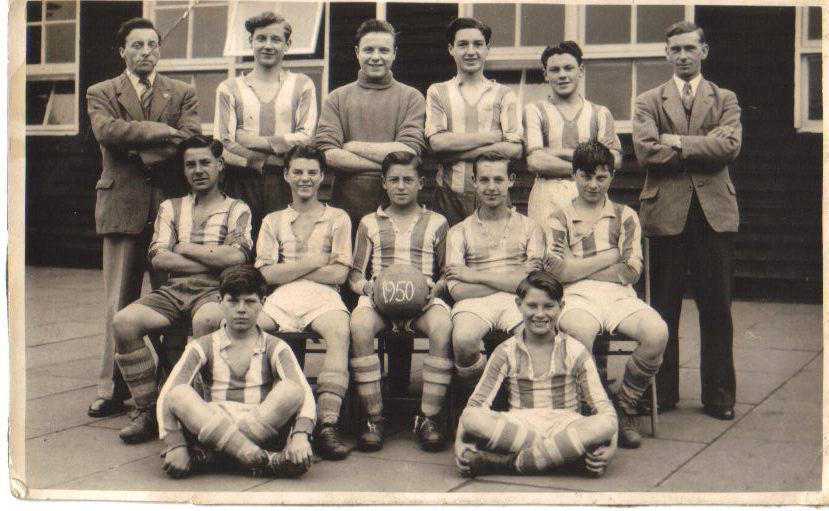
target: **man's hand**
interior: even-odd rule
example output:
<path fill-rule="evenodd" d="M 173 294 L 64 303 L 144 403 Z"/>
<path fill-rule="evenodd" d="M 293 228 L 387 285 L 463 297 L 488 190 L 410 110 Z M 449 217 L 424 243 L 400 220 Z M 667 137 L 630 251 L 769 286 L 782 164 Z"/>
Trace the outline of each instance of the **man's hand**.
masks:
<path fill-rule="evenodd" d="M 373 291 L 376 281 L 376 277 L 372 277 L 372 278 L 366 281 L 363 286 L 362 290 L 362 294 L 369 297 L 373 297 Z"/>
<path fill-rule="evenodd" d="M 188 242 L 179 242 L 174 245 L 172 251 L 175 253 L 187 257 L 190 250 L 195 244 Z"/>
<path fill-rule="evenodd" d="M 708 136 L 718 138 L 728 138 L 734 134 L 734 128 L 730 126 L 718 126 L 706 134 Z"/>
<path fill-rule="evenodd" d="M 430 303 L 433 298 L 438 297 L 444 294 L 447 288 L 446 280 L 442 278 L 436 283 L 433 282 L 432 279 L 428 279 L 427 283 L 428 282 L 430 290 L 429 294 L 427 296 L 426 307 L 428 307 Z"/>
<path fill-rule="evenodd" d="M 681 136 L 674 134 L 662 133 L 659 139 L 661 144 L 671 147 L 677 150 L 681 148 Z"/>
<path fill-rule="evenodd" d="M 191 466 L 191 462 L 187 446 L 179 446 L 167 452 L 165 456 L 163 468 L 167 475 L 172 478 L 182 478 L 186 477 L 190 474 Z"/>
<path fill-rule="evenodd" d="M 223 245 L 245 244 L 246 240 L 246 236 L 241 232 L 237 230 L 233 230 L 228 233 L 223 241 Z"/>
<path fill-rule="evenodd" d="M 307 470 L 311 464 L 311 457 L 313 454 L 308 435 L 300 432 L 292 435 L 289 440 L 284 452 L 290 461 L 296 465 L 301 465 Z"/>
<path fill-rule="evenodd" d="M 610 462 L 615 455 L 617 450 L 617 432 L 610 441 L 610 445 L 600 447 L 591 452 L 586 453 L 585 460 L 585 468 L 593 475 L 597 477 L 603 475 Z"/>
<path fill-rule="evenodd" d="M 264 151 L 268 151 L 271 149 L 267 139 L 256 134 L 252 130 L 237 129 L 235 133 L 235 139 L 237 143 L 249 149 Z"/>
<path fill-rule="evenodd" d="M 477 276 L 477 272 L 462 265 L 452 265 L 446 267 L 445 274 L 445 278 L 448 280 L 456 280 L 462 282 L 473 284 L 478 283 Z"/>

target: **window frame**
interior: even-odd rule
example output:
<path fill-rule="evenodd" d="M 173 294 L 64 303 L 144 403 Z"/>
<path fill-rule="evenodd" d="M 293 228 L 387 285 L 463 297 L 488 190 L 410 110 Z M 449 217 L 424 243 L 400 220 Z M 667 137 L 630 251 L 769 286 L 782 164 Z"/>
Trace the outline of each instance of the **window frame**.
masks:
<path fill-rule="evenodd" d="M 814 40 L 808 39 L 808 8 L 813 7 L 820 7 L 822 16 L 824 11 L 820 5 L 797 6 L 795 13 L 795 43 L 794 76 L 794 126 L 797 132 L 812 133 L 823 133 L 823 120 L 809 120 L 808 115 L 809 73 L 807 62 L 809 57 L 822 56 L 822 49 L 821 40 Z"/>
<path fill-rule="evenodd" d="M 34 125 L 26 124 L 26 136 L 76 136 L 79 132 L 79 117 L 80 101 L 78 88 L 79 84 L 80 29 L 81 5 L 80 0 L 72 0 L 75 5 L 75 18 L 71 20 L 46 20 L 45 12 L 46 0 L 39 0 L 41 7 L 41 20 L 32 22 L 25 20 L 25 27 L 34 26 L 41 26 L 41 53 L 40 64 L 26 64 L 26 83 L 33 82 L 49 82 L 70 81 L 74 82 L 74 112 L 72 124 L 50 125 L 46 124 Z M 75 28 L 74 33 L 74 63 L 45 63 L 46 51 L 46 25 L 68 25 L 73 22 Z M 54 99 L 54 92 L 49 97 L 44 115 L 43 122 L 47 122 Z"/>

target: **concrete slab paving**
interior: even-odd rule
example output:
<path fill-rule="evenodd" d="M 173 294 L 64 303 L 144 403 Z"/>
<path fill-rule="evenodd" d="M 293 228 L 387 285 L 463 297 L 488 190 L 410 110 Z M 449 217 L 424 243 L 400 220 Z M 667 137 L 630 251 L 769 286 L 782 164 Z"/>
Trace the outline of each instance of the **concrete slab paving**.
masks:
<path fill-rule="evenodd" d="M 85 352 L 83 358 L 71 358 L 62 362 L 56 361 L 51 364 L 34 367 L 30 370 L 31 374 L 54 376 L 96 381 L 100 360 L 100 355 L 94 355 L 90 356 L 89 352 Z"/>
<path fill-rule="evenodd" d="M 676 410 L 660 414 L 658 427 L 659 439 L 710 443 L 735 424 L 733 422 L 717 420 L 705 414 L 698 399 L 681 399 Z M 738 418 L 746 415 L 751 409 L 751 405 L 737 403 L 735 407 L 735 413 Z M 642 424 L 646 423 L 645 432 L 649 429 L 649 419 L 642 419 Z"/>
<path fill-rule="evenodd" d="M 79 389 L 92 389 L 96 386 L 89 380 L 82 380 L 71 378 L 50 376 L 46 375 L 29 374 L 26 378 L 26 400 L 36 399 L 50 395 Z"/>
<path fill-rule="evenodd" d="M 812 372 L 823 373 L 823 356 L 821 352 L 817 357 L 810 362 L 803 370 L 803 372 Z"/>
<path fill-rule="evenodd" d="M 374 453 L 365 453 L 357 451 L 353 451 L 351 456 L 369 459 L 381 459 L 389 461 L 395 461 L 404 462 L 408 461 L 426 464 L 431 464 L 455 467 L 454 456 L 451 443 L 447 442 L 447 449 L 443 451 L 435 453 L 424 452 L 418 448 L 415 436 L 411 431 L 407 430 L 399 433 L 387 439 L 382 450 Z"/>
<path fill-rule="evenodd" d="M 822 435 L 821 402 L 796 401 L 785 399 L 776 399 L 770 398 L 753 409 L 749 414 L 728 430 L 726 436 L 730 437 L 775 440 L 785 439 L 791 441 L 811 442 L 816 449 L 820 449 Z"/>
<path fill-rule="evenodd" d="M 767 373 L 751 371 L 736 371 L 737 390 L 736 403 L 753 405 L 761 402 L 792 376 L 784 373 Z M 701 404 L 700 397 L 701 393 L 699 368 L 680 368 L 680 398 L 694 401 L 697 405 Z"/>
<path fill-rule="evenodd" d="M 35 346 L 46 345 L 67 340 L 93 336 L 102 336 L 104 328 L 103 322 L 97 321 L 93 322 L 87 321 L 81 321 L 69 320 L 57 323 L 53 323 L 46 325 L 39 325 L 27 331 L 27 346 Z"/>
<path fill-rule="evenodd" d="M 452 491 L 452 493 L 547 493 L 559 491 L 568 492 L 572 490 L 564 488 L 553 488 L 542 486 L 537 486 L 526 484 L 493 482 L 479 479 L 474 479 Z"/>
<path fill-rule="evenodd" d="M 94 396 L 94 392 L 87 388 L 82 388 L 27 401 L 27 410 L 26 423 L 27 427 L 40 432 L 50 433 L 60 431 L 87 424 L 95 420 L 86 415 L 87 408 Z M 34 436 L 27 434 L 27 438 Z"/>
<path fill-rule="evenodd" d="M 742 348 L 734 347 L 734 356 L 735 369 L 739 371 L 743 370 L 750 371 L 793 375 L 805 366 L 814 356 L 814 352 L 808 351 L 794 351 L 774 349 L 750 348 Z M 682 366 L 689 368 L 699 368 L 699 360 Z"/>
<path fill-rule="evenodd" d="M 35 370 L 47 366 L 62 365 L 72 361 L 81 360 L 97 360 L 96 365 L 100 360 L 100 352 L 103 345 L 102 336 L 96 335 L 85 337 L 27 348 L 26 355 L 28 368 Z M 85 379 L 94 379 L 97 375 L 97 366 L 93 371 L 87 373 Z"/>
<path fill-rule="evenodd" d="M 770 398 L 775 399 L 794 401 L 807 401 L 817 403 L 822 403 L 822 374 L 817 372 L 801 372 L 793 377 L 776 392 Z"/>

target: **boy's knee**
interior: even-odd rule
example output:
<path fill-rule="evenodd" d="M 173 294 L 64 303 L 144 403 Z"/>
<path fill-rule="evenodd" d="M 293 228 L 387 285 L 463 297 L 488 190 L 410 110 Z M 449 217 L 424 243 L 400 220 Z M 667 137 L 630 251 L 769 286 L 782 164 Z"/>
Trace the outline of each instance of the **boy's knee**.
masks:
<path fill-rule="evenodd" d="M 203 336 L 216 330 L 219 328 L 221 321 L 221 317 L 215 314 L 210 313 L 200 314 L 195 315 L 192 321 L 193 336 L 198 337 Z"/>
<path fill-rule="evenodd" d="M 591 346 L 599 332 L 600 327 L 596 321 L 589 315 L 580 313 L 576 311 L 572 311 L 560 318 L 559 325 L 560 329 L 569 335 L 575 338 L 587 346 Z"/>
<path fill-rule="evenodd" d="M 460 418 L 460 423 L 466 433 L 477 435 L 481 429 L 481 424 L 484 419 L 485 415 L 484 411 L 480 408 L 467 406 L 464 410 Z"/>
<path fill-rule="evenodd" d="M 639 333 L 639 340 L 648 351 L 654 353 L 661 353 L 665 350 L 668 340 L 669 334 L 667 324 L 660 318 L 653 318 L 652 320 L 646 321 L 640 324 Z"/>
<path fill-rule="evenodd" d="M 597 430 L 600 437 L 610 439 L 616 434 L 618 426 L 616 418 L 605 415 L 597 415 L 595 417 Z"/>
<path fill-rule="evenodd" d="M 136 326 L 129 313 L 124 310 L 120 310 L 114 317 L 112 323 L 112 327 L 116 344 L 121 344 L 124 342 L 129 341 L 136 337 L 140 337 L 141 335 Z"/>
<path fill-rule="evenodd" d="M 188 402 L 192 400 L 192 398 L 195 393 L 189 385 L 183 383 L 174 386 L 166 392 L 166 396 L 165 400 L 169 408 L 174 414 L 178 414 Z"/>
<path fill-rule="evenodd" d="M 457 337 L 453 336 L 452 344 L 455 360 L 459 362 L 472 362 L 478 357 L 480 350 L 480 344 L 481 340 L 467 337 Z M 469 365 L 461 363 L 460 365 Z"/>

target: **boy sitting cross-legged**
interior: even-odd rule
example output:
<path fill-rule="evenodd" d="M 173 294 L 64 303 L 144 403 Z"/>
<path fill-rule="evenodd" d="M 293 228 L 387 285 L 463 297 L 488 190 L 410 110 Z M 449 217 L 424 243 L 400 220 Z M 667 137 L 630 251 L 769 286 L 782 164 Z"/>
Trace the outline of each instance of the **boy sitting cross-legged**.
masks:
<path fill-rule="evenodd" d="M 610 150 L 598 141 L 578 144 L 573 153 L 573 175 L 579 195 L 570 205 L 551 214 L 547 227 L 547 251 L 545 264 L 551 273 L 565 285 L 565 305 L 558 324 L 561 329 L 579 340 L 591 351 L 594 339 L 600 331 L 619 332 L 636 340 L 639 344 L 627 362 L 621 383 L 614 396 L 620 419 L 620 447 L 637 448 L 641 443 L 636 414 L 637 402 L 660 367 L 668 336 L 667 326 L 658 313 L 637 297 L 632 285 L 639 279 L 643 266 L 640 225 L 637 214 L 629 207 L 612 202 L 607 195 L 613 176 L 614 158 Z"/>
<path fill-rule="evenodd" d="M 149 440 L 157 435 L 155 408 L 158 389 L 156 378 L 157 358 L 152 346 L 143 339 L 146 334 L 167 328 L 184 316 L 191 317 L 194 337 L 202 336 L 216 329 L 223 315 L 219 304 L 219 273 L 225 268 L 248 261 L 252 250 L 250 210 L 244 202 L 225 196 L 219 187 L 224 170 L 221 142 L 198 134 L 185 140 L 178 146 L 178 157 L 191 190 L 187 196 L 166 200 L 160 206 L 148 255 L 153 268 L 171 274 L 167 284 L 127 306 L 115 315 L 112 326 L 116 344 L 116 361 L 135 401 L 136 409 L 131 416 L 131 422 L 118 433 L 125 443 L 137 443 Z"/>
<path fill-rule="evenodd" d="M 262 306 L 265 283 L 260 271 L 246 264 L 225 269 L 220 278 L 221 307 L 224 319 L 219 329 L 190 343 L 164 385 L 157 405 L 161 437 L 164 443 L 164 470 L 173 478 L 185 477 L 191 472 L 218 465 L 217 453 L 227 456 L 255 475 L 295 477 L 309 470 L 312 452 L 309 439 L 314 424 L 315 406 L 311 390 L 289 346 L 281 340 L 261 331 L 255 323 Z M 192 382 L 199 373 L 204 381 L 205 399 L 193 388 Z M 287 444 L 282 452 L 276 451 L 287 439 Z"/>
<path fill-rule="evenodd" d="M 348 386 L 349 313 L 338 292 L 338 286 L 346 282 L 352 261 L 350 220 L 345 211 L 321 203 L 318 199 L 318 191 L 324 177 L 325 161 L 322 153 L 312 146 L 295 146 L 286 154 L 284 177 L 291 190 L 292 203 L 285 209 L 268 214 L 263 221 L 257 243 L 256 265 L 262 272 L 268 284 L 277 284 L 277 288 L 266 300 L 259 321 L 260 327 L 269 332 L 284 331 L 304 331 L 307 327 L 324 338 L 326 346 L 325 360 L 318 376 L 318 421 L 320 425 L 315 446 L 318 454 L 327 459 L 340 461 L 350 452 L 341 439 L 337 426 L 342 402 Z"/>
<path fill-rule="evenodd" d="M 498 346 L 487 363 L 484 373 L 462 415 L 456 439 L 457 464 L 463 475 L 472 476 L 498 472 L 528 474 L 579 463 L 592 475 L 601 476 L 615 453 L 617 425 L 616 414 L 603 388 L 590 353 L 575 339 L 557 330 L 556 323 L 561 308 L 562 286 L 548 273 L 534 270 L 518 286 L 516 301 L 523 318 L 523 331 Z M 496 412 L 489 408 L 503 382 L 509 389 L 509 412 Z M 584 400 L 594 415 L 583 416 L 580 412 L 580 399 Z"/>

